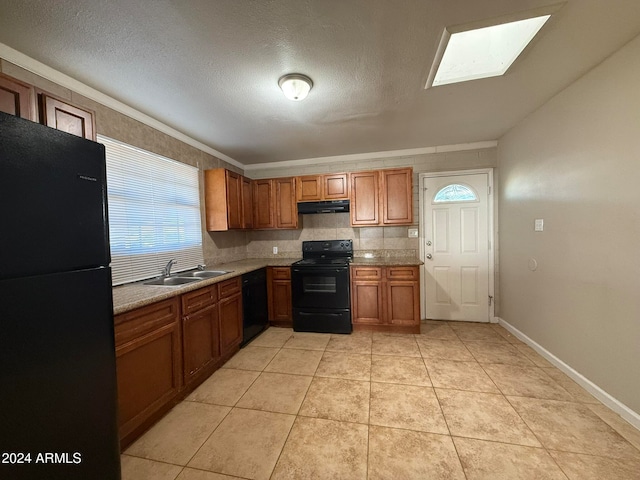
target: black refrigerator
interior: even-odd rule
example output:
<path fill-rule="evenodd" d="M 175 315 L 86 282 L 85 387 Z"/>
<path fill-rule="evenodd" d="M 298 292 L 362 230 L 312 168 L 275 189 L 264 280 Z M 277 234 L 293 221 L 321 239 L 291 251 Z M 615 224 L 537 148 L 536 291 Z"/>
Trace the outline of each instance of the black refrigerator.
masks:
<path fill-rule="evenodd" d="M 105 155 L 103 145 L 0 112 L 0 479 L 105 479 L 120 479 L 114 332 L 107 216 Z"/>

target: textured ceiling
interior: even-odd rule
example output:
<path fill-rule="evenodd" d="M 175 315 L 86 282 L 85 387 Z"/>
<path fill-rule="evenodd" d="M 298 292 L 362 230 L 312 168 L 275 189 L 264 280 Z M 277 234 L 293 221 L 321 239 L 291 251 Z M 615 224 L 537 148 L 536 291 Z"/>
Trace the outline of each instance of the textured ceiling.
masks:
<path fill-rule="evenodd" d="M 640 0 L 569 0 L 505 76 L 427 89 L 423 88 L 444 27 L 493 18 L 551 4 L 554 0 L 177 0 L 58 0 L 54 1 L 2 0 L 0 7 L 0 42 L 127 104 L 244 164 L 438 146 L 498 139 L 518 121 L 640 33 Z M 304 102 L 287 101 L 277 86 L 278 77 L 295 71 L 312 77 L 315 86 Z"/>

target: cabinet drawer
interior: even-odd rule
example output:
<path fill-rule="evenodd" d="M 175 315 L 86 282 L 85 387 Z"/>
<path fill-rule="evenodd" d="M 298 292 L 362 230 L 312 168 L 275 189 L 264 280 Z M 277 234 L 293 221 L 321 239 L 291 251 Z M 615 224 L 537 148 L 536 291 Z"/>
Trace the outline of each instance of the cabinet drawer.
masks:
<path fill-rule="evenodd" d="M 116 347 L 147 334 L 164 326 L 177 322 L 179 315 L 179 298 L 175 297 L 170 299 L 162 301 L 118 315 L 114 318 L 115 328 L 115 339 Z"/>
<path fill-rule="evenodd" d="M 382 278 L 382 268 L 378 267 L 360 267 L 356 266 L 351 268 L 351 280 L 378 280 Z"/>
<path fill-rule="evenodd" d="M 386 270 L 386 275 L 387 279 L 392 279 L 413 280 L 417 281 L 419 279 L 419 275 L 418 268 L 414 266 L 408 266 L 404 267 L 388 267 Z"/>
<path fill-rule="evenodd" d="M 272 278 L 275 280 L 287 280 L 291 279 L 291 271 L 290 267 L 272 267 Z"/>
<path fill-rule="evenodd" d="M 218 283 L 218 298 L 221 299 L 232 295 L 236 293 L 241 292 L 242 285 L 240 276 Z"/>
<path fill-rule="evenodd" d="M 204 308 L 215 303 L 218 299 L 218 291 L 215 285 L 210 285 L 212 286 L 202 288 L 191 292 L 186 293 L 181 296 L 182 300 L 182 315 L 185 316 Z"/>

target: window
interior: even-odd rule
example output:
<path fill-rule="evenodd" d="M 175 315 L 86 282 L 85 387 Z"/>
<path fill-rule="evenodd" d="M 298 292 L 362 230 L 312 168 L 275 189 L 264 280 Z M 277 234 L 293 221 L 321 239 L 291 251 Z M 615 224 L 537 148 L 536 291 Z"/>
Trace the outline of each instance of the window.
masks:
<path fill-rule="evenodd" d="M 450 184 L 439 190 L 434 197 L 433 203 L 465 202 L 479 201 L 476 194 L 470 187 L 460 184 Z"/>
<path fill-rule="evenodd" d="M 168 261 L 174 257 L 177 261 L 177 271 L 194 268 L 203 261 L 198 169 L 103 136 L 98 135 L 98 141 L 104 144 L 106 149 L 108 208 L 111 253 L 112 283 L 116 285 L 158 276 Z"/>

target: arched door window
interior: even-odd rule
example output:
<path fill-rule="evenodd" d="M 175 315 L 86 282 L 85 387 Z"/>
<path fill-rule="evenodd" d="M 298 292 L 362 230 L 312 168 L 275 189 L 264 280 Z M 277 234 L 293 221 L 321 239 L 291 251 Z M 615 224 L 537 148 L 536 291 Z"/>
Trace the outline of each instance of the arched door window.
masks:
<path fill-rule="evenodd" d="M 479 201 L 477 194 L 471 187 L 461 184 L 450 184 L 438 190 L 433 199 L 433 203 L 442 203 L 465 202 L 475 202 Z"/>

